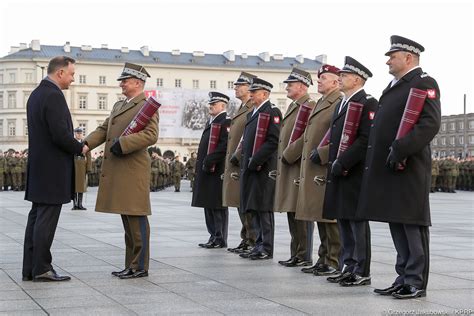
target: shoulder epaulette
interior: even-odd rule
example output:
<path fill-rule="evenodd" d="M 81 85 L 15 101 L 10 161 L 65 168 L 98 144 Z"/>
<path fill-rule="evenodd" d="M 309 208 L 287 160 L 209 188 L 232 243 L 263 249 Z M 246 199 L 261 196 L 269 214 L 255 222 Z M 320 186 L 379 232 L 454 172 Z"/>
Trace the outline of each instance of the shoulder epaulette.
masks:
<path fill-rule="evenodd" d="M 421 74 L 420 77 L 423 78 L 430 76 L 428 74 L 428 73 L 425 72 Z"/>

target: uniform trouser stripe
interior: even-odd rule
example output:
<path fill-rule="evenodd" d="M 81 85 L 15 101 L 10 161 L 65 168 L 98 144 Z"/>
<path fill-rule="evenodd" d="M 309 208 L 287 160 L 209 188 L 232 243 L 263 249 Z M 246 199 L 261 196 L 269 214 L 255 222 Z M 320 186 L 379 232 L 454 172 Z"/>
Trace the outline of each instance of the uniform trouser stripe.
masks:
<path fill-rule="evenodd" d="M 139 256 L 138 265 L 138 269 L 140 270 L 144 270 L 145 268 L 145 261 L 146 253 L 148 250 L 147 226 L 147 220 L 146 216 L 140 216 L 139 219 L 140 234 L 142 243 L 142 248 Z"/>
<path fill-rule="evenodd" d="M 424 267 L 422 275 L 423 275 L 423 282 L 422 289 L 426 289 L 427 287 L 429 275 L 429 268 L 430 260 L 429 255 L 430 257 L 429 250 L 429 227 L 427 226 L 420 226 L 420 234 L 422 239 L 422 243 L 424 255 Z"/>

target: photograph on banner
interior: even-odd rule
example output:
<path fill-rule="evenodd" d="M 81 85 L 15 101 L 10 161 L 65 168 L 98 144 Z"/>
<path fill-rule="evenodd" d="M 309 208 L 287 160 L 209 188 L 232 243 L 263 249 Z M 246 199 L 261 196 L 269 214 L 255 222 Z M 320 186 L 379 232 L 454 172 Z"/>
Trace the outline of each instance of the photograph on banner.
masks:
<path fill-rule="evenodd" d="M 205 127 L 210 117 L 208 101 L 209 99 L 208 90 L 185 89 L 162 89 L 158 90 L 145 90 L 146 97 L 155 96 L 161 104 L 159 111 L 160 118 L 159 133 L 159 138 L 200 138 Z M 227 112 L 228 116 L 232 117 L 239 107 L 241 102 L 235 98 L 231 98 L 227 108 Z M 235 91 L 230 90 L 221 92 L 229 96 L 233 96 Z"/>

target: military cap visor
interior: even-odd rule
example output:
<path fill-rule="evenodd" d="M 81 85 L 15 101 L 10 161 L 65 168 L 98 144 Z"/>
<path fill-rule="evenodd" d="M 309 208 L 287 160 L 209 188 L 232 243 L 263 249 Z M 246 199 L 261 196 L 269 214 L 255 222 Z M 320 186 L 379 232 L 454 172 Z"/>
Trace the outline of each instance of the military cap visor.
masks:
<path fill-rule="evenodd" d="M 227 95 L 217 92 L 210 92 L 208 96 L 209 96 L 208 104 L 211 104 L 209 105 L 219 102 L 223 102 L 227 105 L 230 100 L 230 99 Z"/>
<path fill-rule="evenodd" d="M 73 132 L 78 133 L 83 133 L 83 129 L 81 128 L 77 128 L 73 130 L 75 131 Z"/>
<path fill-rule="evenodd" d="M 242 72 L 238 79 L 234 83 L 234 85 L 249 85 L 251 84 L 253 79 L 257 77 L 256 76 L 249 73 L 243 72 Z"/>
<path fill-rule="evenodd" d="M 290 74 L 287 79 L 282 82 L 286 83 L 295 82 L 300 82 L 308 86 L 313 84 L 312 79 L 310 73 L 306 72 L 306 71 L 295 68 L 294 67 L 292 71 Z"/>

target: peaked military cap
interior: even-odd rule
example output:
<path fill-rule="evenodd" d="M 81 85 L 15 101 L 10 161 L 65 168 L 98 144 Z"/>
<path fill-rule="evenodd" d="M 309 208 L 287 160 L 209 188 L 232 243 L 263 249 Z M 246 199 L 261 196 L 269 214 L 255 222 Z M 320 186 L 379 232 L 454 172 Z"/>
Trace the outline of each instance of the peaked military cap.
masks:
<path fill-rule="evenodd" d="M 338 72 L 343 73 L 352 73 L 358 75 L 364 79 L 365 80 L 366 80 L 370 77 L 372 77 L 372 74 L 369 69 L 353 58 L 349 56 L 345 56 L 345 62 L 344 67 Z"/>
<path fill-rule="evenodd" d="M 340 71 L 340 69 L 339 68 L 332 65 L 326 64 L 325 64 L 319 69 L 318 74 L 318 79 L 322 74 L 326 73 L 330 73 L 338 75 Z"/>
<path fill-rule="evenodd" d="M 117 81 L 119 81 L 130 78 L 136 78 L 146 82 L 146 77 L 150 77 L 149 73 L 147 72 L 143 66 L 130 63 L 125 63 L 124 68 L 121 75 L 117 78 Z"/>
<path fill-rule="evenodd" d="M 312 85 L 313 83 L 310 73 L 303 70 L 297 68 L 293 68 L 289 76 L 286 80 L 282 81 L 285 83 L 294 82 L 301 82 L 307 86 Z"/>
<path fill-rule="evenodd" d="M 420 44 L 414 41 L 401 36 L 393 35 L 390 40 L 391 40 L 391 46 L 389 51 L 385 53 L 386 56 L 390 55 L 393 52 L 400 51 L 404 51 L 416 54 L 416 55 L 420 55 L 420 53 L 424 51 L 424 47 Z"/>
<path fill-rule="evenodd" d="M 230 99 L 228 96 L 219 92 L 212 91 L 210 92 L 209 93 L 209 98 L 208 103 L 211 104 L 218 102 L 225 102 L 227 105 Z"/>
<path fill-rule="evenodd" d="M 252 83 L 249 89 L 249 91 L 261 90 L 265 90 L 269 92 L 271 92 L 271 90 L 273 87 L 274 86 L 270 83 L 262 79 L 258 78 L 254 78 L 252 81 Z"/>
<path fill-rule="evenodd" d="M 80 127 L 78 127 L 74 129 L 74 132 L 77 133 L 83 133 L 83 129 Z"/>
<path fill-rule="evenodd" d="M 245 72 L 241 72 L 241 73 L 238 79 L 234 83 L 234 85 L 242 85 L 246 84 L 250 85 L 252 83 L 252 79 L 257 77 L 255 75 Z"/>

